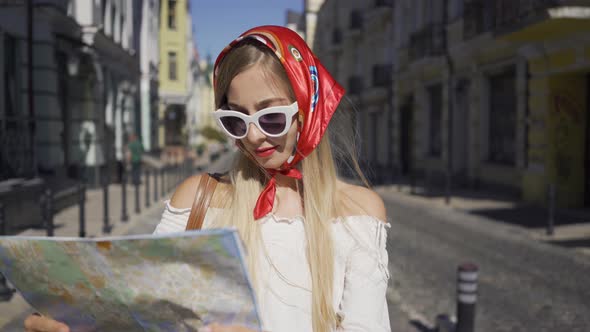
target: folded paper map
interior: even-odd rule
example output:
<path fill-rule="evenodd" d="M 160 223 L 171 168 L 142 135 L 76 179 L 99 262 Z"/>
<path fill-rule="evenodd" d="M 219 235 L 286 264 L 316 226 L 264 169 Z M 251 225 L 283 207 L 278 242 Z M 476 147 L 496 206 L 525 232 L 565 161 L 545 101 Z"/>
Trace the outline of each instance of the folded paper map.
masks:
<path fill-rule="evenodd" d="M 242 244 L 236 231 L 228 229 L 217 229 L 161 235 L 144 235 L 88 239 L 6 236 L 0 237 L 0 270 L 35 310 L 69 325 L 73 331 L 196 331 L 199 327 L 212 323 L 241 325 L 260 331 L 260 323 L 255 299 L 246 269 Z"/>

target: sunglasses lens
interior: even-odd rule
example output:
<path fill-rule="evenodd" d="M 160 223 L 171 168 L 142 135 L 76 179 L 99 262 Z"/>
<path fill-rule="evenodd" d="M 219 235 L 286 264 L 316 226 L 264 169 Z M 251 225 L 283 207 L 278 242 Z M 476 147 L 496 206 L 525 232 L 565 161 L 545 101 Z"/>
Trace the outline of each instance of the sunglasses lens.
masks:
<path fill-rule="evenodd" d="M 246 132 L 247 126 L 246 128 L 246 123 L 241 119 L 237 117 L 233 116 L 225 116 L 221 118 L 221 122 L 228 132 L 235 136 L 243 136 Z"/>
<path fill-rule="evenodd" d="M 286 123 L 286 117 L 284 113 L 270 113 L 264 115 L 259 118 L 259 123 L 262 129 L 269 134 L 274 135 L 281 133 L 285 129 Z"/>

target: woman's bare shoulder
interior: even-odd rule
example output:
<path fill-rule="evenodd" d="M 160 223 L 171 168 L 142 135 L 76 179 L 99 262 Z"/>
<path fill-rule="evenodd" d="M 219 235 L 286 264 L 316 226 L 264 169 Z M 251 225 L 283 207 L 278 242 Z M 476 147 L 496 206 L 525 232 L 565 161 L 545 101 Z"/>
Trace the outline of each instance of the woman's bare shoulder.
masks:
<path fill-rule="evenodd" d="M 178 185 L 170 201 L 170 205 L 176 208 L 191 208 L 193 204 L 197 188 L 200 180 L 203 175 L 201 173 L 187 178 Z M 214 207 L 223 207 L 223 197 L 227 194 L 230 187 L 228 176 L 221 176 L 220 178 L 210 205 Z"/>
<path fill-rule="evenodd" d="M 199 183 L 200 179 L 202 175 L 194 175 L 187 178 L 177 186 L 175 191 L 170 201 L 170 205 L 176 208 L 183 209 L 192 207 L 197 187 Z"/>
<path fill-rule="evenodd" d="M 343 212 L 344 216 L 359 215 L 368 215 L 376 218 L 382 221 L 386 222 L 386 210 L 382 198 L 374 191 L 368 188 L 339 181 L 339 193 L 342 198 Z"/>

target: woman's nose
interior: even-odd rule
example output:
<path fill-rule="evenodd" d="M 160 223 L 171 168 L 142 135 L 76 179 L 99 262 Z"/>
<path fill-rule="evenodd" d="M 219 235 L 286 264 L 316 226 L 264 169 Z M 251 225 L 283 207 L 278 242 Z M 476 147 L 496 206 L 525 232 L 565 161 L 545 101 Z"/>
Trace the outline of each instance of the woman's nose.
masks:
<path fill-rule="evenodd" d="M 259 143 L 265 140 L 266 136 L 254 123 L 250 123 L 249 125 L 248 132 L 246 138 L 250 143 Z"/>

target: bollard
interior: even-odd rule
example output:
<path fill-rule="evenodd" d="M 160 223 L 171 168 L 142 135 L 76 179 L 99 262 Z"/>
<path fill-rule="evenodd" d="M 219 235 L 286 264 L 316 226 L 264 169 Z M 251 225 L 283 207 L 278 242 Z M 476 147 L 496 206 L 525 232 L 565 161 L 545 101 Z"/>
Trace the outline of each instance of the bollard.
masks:
<path fill-rule="evenodd" d="M 15 291 L 9 287 L 6 280 L 0 272 L 0 301 L 6 302 L 10 301 Z M 5 216 L 5 207 L 3 202 L 0 202 L 0 229 L 1 235 L 7 235 L 7 226 Z"/>
<path fill-rule="evenodd" d="M 175 169 L 176 171 L 175 165 L 171 165 L 170 168 L 170 190 L 172 190 L 175 186 Z"/>
<path fill-rule="evenodd" d="M 154 203 L 157 202 L 158 198 L 158 180 L 157 182 L 158 169 L 154 169 L 153 176 L 153 184 L 154 190 L 153 195 Z"/>
<path fill-rule="evenodd" d="M 556 191 L 555 184 L 551 183 L 549 186 L 548 191 L 548 221 L 546 230 L 546 234 L 549 235 L 553 235 L 554 233 L 554 229 L 555 209 Z"/>
<path fill-rule="evenodd" d="M 178 185 L 181 181 L 182 176 L 183 172 L 182 163 L 178 163 L 178 169 L 176 185 L 177 187 Z"/>
<path fill-rule="evenodd" d="M 398 192 L 401 192 L 402 190 L 402 182 L 404 178 L 402 173 L 402 169 L 400 165 L 397 169 L 396 167 L 396 174 L 395 172 L 396 177 L 397 187 Z"/>
<path fill-rule="evenodd" d="M 445 205 L 450 205 L 451 201 L 452 193 L 452 175 L 450 170 L 447 170 L 446 174 L 445 175 Z"/>
<path fill-rule="evenodd" d="M 16 291 L 16 290 L 9 287 L 6 279 L 2 273 L 0 273 L 0 301 L 7 302 L 9 302 L 13 296 Z"/>
<path fill-rule="evenodd" d="M 167 164 L 164 168 L 164 174 L 165 184 L 166 192 L 169 192 L 170 188 L 169 179 L 169 167 Z"/>
<path fill-rule="evenodd" d="M 121 177 L 121 191 L 122 195 L 121 216 L 121 221 L 123 222 L 127 222 L 128 220 L 127 205 L 127 194 L 126 187 L 127 177 L 127 173 L 125 169 L 124 168 Z"/>
<path fill-rule="evenodd" d="M 51 189 L 47 188 L 44 195 L 44 226 L 46 229 L 47 236 L 51 237 L 54 236 L 54 227 L 53 212 L 54 214 L 53 207 L 53 194 Z"/>
<path fill-rule="evenodd" d="M 134 185 L 135 187 L 135 213 L 138 214 L 141 212 L 140 207 L 140 186 L 139 181 L 135 181 Z"/>
<path fill-rule="evenodd" d="M 170 170 L 170 190 L 172 190 L 175 186 L 175 166 L 173 165 L 171 165 Z"/>
<path fill-rule="evenodd" d="M 178 169 L 176 164 L 175 163 L 172 167 L 171 171 L 172 179 L 172 185 L 173 187 L 176 185 L 177 177 L 178 179 L 177 173 L 177 169 Z"/>
<path fill-rule="evenodd" d="M 164 189 L 162 195 L 164 195 L 164 193 L 168 192 L 167 167 L 167 165 L 164 165 L 162 169 L 162 185 Z"/>
<path fill-rule="evenodd" d="M 5 217 L 5 210 L 4 203 L 2 202 L 0 202 L 0 235 L 7 235 L 7 229 L 8 229 Z"/>
<path fill-rule="evenodd" d="M 171 165 L 169 169 L 169 190 L 171 190 L 174 188 L 175 184 L 174 185 L 175 177 L 175 166 Z"/>
<path fill-rule="evenodd" d="M 437 332 L 454 332 L 455 330 L 455 324 L 454 324 L 449 316 L 445 314 L 440 314 L 436 316 L 435 325 L 435 327 L 434 331 Z"/>
<path fill-rule="evenodd" d="M 424 187 L 425 195 L 428 196 L 432 195 L 434 191 L 433 178 L 432 172 L 431 171 L 427 169 L 426 172 L 424 179 Z"/>
<path fill-rule="evenodd" d="M 160 191 L 161 197 L 164 197 L 165 195 L 166 190 L 165 189 L 165 169 L 163 166 L 160 170 L 160 178 L 161 182 L 160 187 Z"/>
<path fill-rule="evenodd" d="M 42 228 L 46 228 L 47 211 L 46 206 L 46 195 L 44 191 L 40 194 L 39 198 L 40 214 L 41 214 Z"/>
<path fill-rule="evenodd" d="M 478 268 L 475 264 L 469 263 L 463 263 L 458 268 L 457 306 L 457 327 L 456 332 L 473 332 L 475 323 L 475 311 L 477 299 L 477 290 Z"/>
<path fill-rule="evenodd" d="M 416 184 L 416 175 L 414 170 L 410 170 L 410 194 L 412 195 L 416 194 L 415 188 Z"/>
<path fill-rule="evenodd" d="M 145 174 L 146 179 L 145 180 L 145 204 L 146 208 L 150 206 L 150 184 L 149 186 L 150 180 L 150 173 L 149 169 L 146 169 Z"/>
<path fill-rule="evenodd" d="M 78 192 L 79 214 L 79 237 L 83 238 L 84 237 L 86 236 L 85 225 L 85 192 L 86 188 L 84 183 L 80 183 L 78 186 Z"/>
<path fill-rule="evenodd" d="M 172 167 L 172 185 L 173 187 L 176 186 L 177 181 L 178 177 L 177 174 L 179 173 L 177 172 L 178 168 L 176 164 L 175 163 Z"/>
<path fill-rule="evenodd" d="M 109 185 L 108 176 L 106 173 L 103 180 L 103 230 L 102 228 L 103 233 L 108 234 L 111 232 L 111 228 L 112 228 L 109 221 Z"/>

